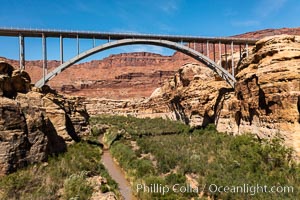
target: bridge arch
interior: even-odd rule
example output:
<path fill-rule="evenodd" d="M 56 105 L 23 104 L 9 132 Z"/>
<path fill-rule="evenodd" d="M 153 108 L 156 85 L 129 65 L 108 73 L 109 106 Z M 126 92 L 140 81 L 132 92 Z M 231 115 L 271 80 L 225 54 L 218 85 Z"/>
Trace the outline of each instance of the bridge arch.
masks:
<path fill-rule="evenodd" d="M 35 85 L 37 87 L 41 87 L 51 79 L 63 71 L 79 61 L 92 55 L 99 52 L 116 47 L 128 45 L 139 44 L 144 44 L 160 46 L 172 49 L 183 53 L 191 57 L 192 57 L 201 62 L 215 72 L 227 82 L 233 89 L 236 81 L 234 77 L 227 71 L 222 67 L 218 65 L 212 60 L 205 56 L 199 52 L 182 44 L 166 40 L 148 39 L 132 39 L 124 39 L 118 40 L 103 44 L 88 50 L 76 56 L 65 62 L 50 72 L 44 77 L 38 81 Z"/>

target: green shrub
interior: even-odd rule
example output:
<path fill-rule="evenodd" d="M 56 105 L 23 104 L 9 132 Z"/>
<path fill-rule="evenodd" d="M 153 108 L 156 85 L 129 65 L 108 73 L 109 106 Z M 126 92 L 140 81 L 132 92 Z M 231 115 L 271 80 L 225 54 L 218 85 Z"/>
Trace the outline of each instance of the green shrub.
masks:
<path fill-rule="evenodd" d="M 67 178 L 64 182 L 63 189 L 64 187 L 64 199 L 72 199 L 72 198 L 80 200 L 85 200 L 90 198 L 92 193 L 93 189 L 88 183 L 86 180 L 86 176 L 85 172 L 83 172 L 79 174 L 74 174 Z"/>
<path fill-rule="evenodd" d="M 103 141 L 108 147 L 109 148 L 113 142 L 114 142 L 122 137 L 125 133 L 124 132 L 126 131 L 119 131 L 117 128 L 113 127 L 111 128 L 110 128 L 105 132 L 103 137 Z"/>
<path fill-rule="evenodd" d="M 166 176 L 165 181 L 166 179 L 166 183 L 170 184 L 168 185 L 180 184 L 181 184 L 181 185 L 186 183 L 186 177 L 182 174 L 174 173 L 170 173 L 170 174 Z"/>
<path fill-rule="evenodd" d="M 21 170 L 6 176 L 0 178 L 0 199 L 12 199 L 37 200 L 42 199 L 44 200 L 59 199 L 58 192 L 63 188 L 63 194 L 65 199 L 88 199 L 92 193 L 92 189 L 86 181 L 86 176 L 100 175 L 108 180 L 108 185 L 111 191 L 117 192 L 117 185 L 109 176 L 101 162 L 101 149 L 94 145 L 90 145 L 84 142 L 79 142 L 68 147 L 68 152 L 49 158 L 47 165 L 41 163 Z"/>
<path fill-rule="evenodd" d="M 290 185 L 297 189 L 297 193 L 281 194 L 258 194 L 252 199 L 273 199 L 277 196 L 281 196 L 285 195 L 288 199 L 299 195 L 300 184 L 299 179 L 299 165 L 293 163 L 291 159 L 292 150 L 282 145 L 282 141 L 276 139 L 269 141 L 264 140 L 260 141 L 252 135 L 249 134 L 237 136 L 231 136 L 220 133 L 207 131 L 203 133 L 202 130 L 194 130 L 193 134 L 170 135 L 138 138 L 137 142 L 140 148 L 140 154 L 145 153 L 150 153 L 155 156 L 157 162 L 157 168 L 158 174 L 169 172 L 177 166 L 177 171 L 183 175 L 187 173 L 194 173 L 199 176 L 198 180 L 200 185 L 208 184 L 227 185 L 242 185 L 242 183 L 267 185 L 271 186 L 276 185 Z M 215 193 L 213 198 L 232 199 L 244 199 L 243 194 Z M 174 175 L 170 177 L 166 176 L 166 183 L 170 184 Z"/>
<path fill-rule="evenodd" d="M 249 194 L 235 193 L 211 193 L 205 189 L 205 195 L 215 199 L 296 199 L 300 194 L 300 166 L 292 160 L 293 151 L 283 145 L 282 140 L 278 137 L 269 141 L 256 138 L 251 134 L 232 136 L 217 132 L 215 125 L 209 124 L 205 129 L 193 129 L 181 123 L 160 119 L 139 119 L 132 117 L 125 117 L 99 116 L 93 119 L 99 123 L 108 124 L 114 127 L 118 130 L 124 130 L 133 137 L 121 137 L 116 140 L 111 147 L 112 155 L 117 159 L 121 166 L 135 183 L 170 185 L 177 183 L 188 184 L 184 175 L 193 173 L 197 179 L 200 186 L 212 184 L 223 186 L 237 186 L 245 184 L 254 185 L 258 184 L 271 186 L 282 185 L 294 186 L 294 193 L 259 193 L 253 196 L 249 196 Z M 191 199 L 195 194 L 186 193 L 180 194 L 171 192 L 165 195 L 157 193 L 146 193 L 141 191 L 136 195 L 141 199 Z M 131 146 L 130 140 L 135 140 L 139 148 L 134 151 Z M 153 155 L 156 162 L 155 167 L 152 163 L 153 160 L 143 155 L 148 154 Z"/>
<path fill-rule="evenodd" d="M 127 117 L 123 116 L 98 115 L 100 116 L 93 117 L 90 119 L 90 123 L 93 124 L 98 124 L 96 123 L 111 125 L 119 129 L 123 129 L 128 133 L 131 135 L 135 136 L 152 135 L 162 135 L 173 134 L 186 133 L 190 130 L 189 126 L 177 121 L 172 121 L 160 118 L 135 118 L 131 116 Z"/>
<path fill-rule="evenodd" d="M 112 146 L 110 150 L 114 158 L 115 157 L 117 159 L 121 166 L 122 167 L 129 170 L 133 170 L 134 166 L 135 168 L 134 162 L 137 158 L 134 152 L 131 148 L 124 144 L 118 141 Z"/>
<path fill-rule="evenodd" d="M 102 133 L 100 129 L 96 126 L 94 126 L 93 128 L 92 126 L 91 133 L 93 136 L 98 136 Z"/>
<path fill-rule="evenodd" d="M 217 132 L 216 125 L 211 123 L 212 124 L 208 124 L 205 128 L 206 131 Z"/>
<path fill-rule="evenodd" d="M 102 193 L 105 193 L 110 191 L 109 187 L 105 184 L 101 184 L 100 189 Z"/>
<path fill-rule="evenodd" d="M 153 175 L 155 172 L 155 170 L 153 166 L 151 161 L 144 159 L 139 159 L 141 160 L 136 160 L 132 162 L 135 163 L 136 175 L 134 175 L 138 178 L 141 178 L 146 176 Z"/>

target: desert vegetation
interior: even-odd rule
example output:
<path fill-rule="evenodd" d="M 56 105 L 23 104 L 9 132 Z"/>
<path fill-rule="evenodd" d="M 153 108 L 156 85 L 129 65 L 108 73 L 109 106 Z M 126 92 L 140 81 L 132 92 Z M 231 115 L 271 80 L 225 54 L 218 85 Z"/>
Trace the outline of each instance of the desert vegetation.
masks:
<path fill-rule="evenodd" d="M 132 117 L 110 116 L 99 116 L 91 119 L 93 124 L 101 123 L 110 126 L 105 134 L 112 140 L 110 150 L 112 154 L 126 172 L 132 184 L 133 190 L 140 199 L 191 199 L 192 197 L 200 199 L 209 196 L 215 199 L 294 199 L 300 195 L 300 166 L 293 161 L 293 150 L 284 146 L 280 135 L 272 139 L 267 140 L 259 138 L 252 134 L 248 134 L 233 136 L 222 133 L 218 133 L 213 125 L 209 125 L 204 129 L 194 129 L 178 122 L 160 119 L 139 119 Z M 261 186 L 267 186 L 269 190 L 273 186 L 281 188 L 288 185 L 292 191 L 287 192 L 271 192 L 266 193 L 261 191 L 251 192 L 232 192 L 212 191 L 209 185 L 226 186 L 257 186 L 257 184 Z M 193 186 L 199 189 L 198 192 L 175 192 L 171 190 L 163 195 L 161 192 L 146 192 L 141 190 L 137 191 L 137 184 L 144 184 L 149 186 L 155 184 L 171 187 L 176 184 Z M 111 133 L 119 136 L 117 137 L 110 137 Z"/>
<path fill-rule="evenodd" d="M 102 192 L 115 191 L 117 194 L 117 185 L 110 177 L 101 163 L 101 150 L 98 146 L 89 144 L 86 142 L 80 142 L 69 146 L 68 152 L 56 156 L 52 156 L 47 162 L 30 166 L 25 169 L 20 170 L 7 176 L 1 177 L 0 182 L 0 199 L 6 200 L 9 199 L 15 199 L 30 200 L 34 199 L 38 200 L 43 199 L 43 200 L 58 199 L 68 199 L 85 200 L 90 198 L 93 192 L 93 187 L 88 180 L 89 177 L 100 176 L 106 179 L 106 183 L 101 183 L 101 188 Z"/>

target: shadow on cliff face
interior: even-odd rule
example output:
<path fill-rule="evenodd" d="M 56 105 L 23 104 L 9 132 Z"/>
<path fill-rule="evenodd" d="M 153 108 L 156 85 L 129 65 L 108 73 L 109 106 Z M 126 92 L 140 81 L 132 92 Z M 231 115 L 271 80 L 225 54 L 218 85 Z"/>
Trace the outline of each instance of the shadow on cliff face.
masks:
<path fill-rule="evenodd" d="M 76 133 L 75 129 L 71 120 L 69 116 L 67 114 L 65 115 L 66 119 L 66 128 L 68 133 L 74 141 L 78 142 L 80 141 L 80 137 L 78 137 L 78 135 Z"/>
<path fill-rule="evenodd" d="M 218 124 L 218 122 L 220 115 L 222 108 L 223 110 L 224 101 L 228 99 L 226 96 L 231 93 L 235 91 L 234 90 L 233 88 L 220 88 L 218 94 L 218 96 L 215 103 L 214 108 L 214 113 L 212 117 L 211 116 L 211 121 L 209 121 L 209 123 L 213 123 Z M 209 124 L 202 124 L 203 127 L 207 126 Z M 204 114 L 204 118 L 203 122 L 205 122 L 205 116 Z"/>
<path fill-rule="evenodd" d="M 214 123 L 215 119 L 215 113 L 213 116 L 209 116 L 208 113 L 207 109 L 204 114 L 202 123 L 201 127 L 205 127 L 209 124 Z"/>
<path fill-rule="evenodd" d="M 186 115 L 184 111 L 184 107 L 180 104 L 181 100 L 181 97 L 179 96 L 175 96 L 174 98 L 170 100 L 170 105 L 169 103 L 170 109 L 170 110 L 174 111 L 176 119 L 177 120 L 183 121 L 185 124 L 189 124 L 189 119 Z"/>
<path fill-rule="evenodd" d="M 258 77 L 255 75 L 254 77 L 256 81 L 256 84 L 259 89 L 259 95 L 258 93 L 259 99 L 259 108 L 263 109 L 264 111 L 265 109 L 266 115 L 268 115 L 272 113 L 272 110 L 270 108 L 270 103 L 272 104 L 272 103 L 274 104 L 275 102 L 269 102 L 268 105 L 266 101 L 266 96 L 264 91 L 261 88 L 258 82 Z"/>
<path fill-rule="evenodd" d="M 209 124 L 211 124 L 213 123 L 217 125 L 219 120 L 221 111 L 222 111 L 225 100 L 227 100 L 227 95 L 233 92 L 235 90 L 231 88 L 220 88 L 218 92 L 218 95 L 216 99 L 215 103 L 213 107 L 213 111 L 214 111 L 212 116 L 209 115 L 207 110 L 204 112 L 203 119 L 201 126 L 201 127 L 205 127 Z"/>
<path fill-rule="evenodd" d="M 64 139 L 60 136 L 57 133 L 55 128 L 52 123 L 49 119 L 46 119 L 44 124 L 43 125 L 43 129 L 44 133 L 47 137 L 48 141 L 46 148 L 46 152 L 49 154 L 53 154 L 57 155 L 59 153 L 64 152 L 67 150 L 67 146 Z"/>
<path fill-rule="evenodd" d="M 196 115 L 200 115 L 203 119 L 201 125 L 199 123 L 199 127 L 205 127 L 209 124 L 213 123 L 217 124 L 225 101 L 230 97 L 226 96 L 234 91 L 234 89 L 230 88 L 220 88 L 218 92 L 218 95 L 216 99 L 215 103 L 213 107 L 213 115 L 209 115 L 209 110 L 205 110 L 203 116 L 196 110 L 192 111 L 190 116 Z M 182 100 L 180 96 L 176 96 L 171 99 L 169 106 L 170 106 L 170 111 L 171 109 L 174 113 L 177 121 L 178 120 L 182 121 L 186 124 L 190 124 L 190 119 L 185 111 L 185 110 L 184 106 L 180 105 Z"/>
<path fill-rule="evenodd" d="M 255 116 L 259 117 L 260 113 L 259 110 L 264 110 L 266 115 L 268 115 L 272 113 L 272 111 L 269 107 L 276 103 L 274 102 L 267 102 L 265 93 L 261 87 L 258 81 L 258 75 L 254 74 L 243 82 L 241 82 L 242 86 L 236 87 L 237 88 L 236 95 L 237 99 L 241 102 L 246 102 L 241 104 L 243 108 L 240 108 L 240 110 L 236 110 L 235 115 L 235 120 L 238 127 L 240 126 L 241 119 L 243 118 L 247 118 L 246 121 L 249 121 L 250 125 L 252 125 Z M 255 107 L 249 102 L 247 102 L 247 98 L 243 97 L 244 93 L 247 97 L 247 95 L 251 97 L 251 96 L 255 95 L 256 91 L 258 91 L 257 98 L 258 96 L 257 103 L 258 103 L 257 107 Z M 248 111 L 248 115 L 244 116 L 242 110 L 246 110 Z M 253 85 L 253 81 L 255 84 L 255 89 L 254 89 L 249 85 Z M 247 88 L 242 91 L 241 87 L 242 89 L 244 85 L 245 87 L 243 88 Z"/>

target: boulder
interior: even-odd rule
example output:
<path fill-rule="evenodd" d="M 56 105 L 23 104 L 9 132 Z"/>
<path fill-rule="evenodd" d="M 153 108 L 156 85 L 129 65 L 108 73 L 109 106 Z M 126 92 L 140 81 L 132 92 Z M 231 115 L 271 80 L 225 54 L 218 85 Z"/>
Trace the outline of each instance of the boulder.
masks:
<path fill-rule="evenodd" d="M 11 98 L 15 96 L 16 96 L 16 91 L 14 89 L 13 85 L 11 83 L 11 79 L 8 75 L 0 74 L 0 97 L 4 96 L 7 97 Z"/>
<path fill-rule="evenodd" d="M 13 70 L 14 72 L 14 67 L 9 64 L 8 63 L 4 61 L 0 61 L 0 76 L 1 74 L 8 75 L 10 78 L 12 75 Z"/>
<path fill-rule="evenodd" d="M 30 84 L 31 84 L 31 80 L 30 77 L 27 72 L 19 70 L 14 70 L 12 74 L 11 79 L 12 86 L 16 92 L 25 93 L 29 92 L 31 87 Z"/>
<path fill-rule="evenodd" d="M 9 64 L 3 61 L 0 61 L 0 96 L 4 96 L 10 98 L 12 98 L 16 96 L 18 92 L 21 93 L 26 93 L 30 91 L 31 85 L 31 79 L 28 73 L 24 71 L 18 70 L 14 70 L 14 68 Z"/>

